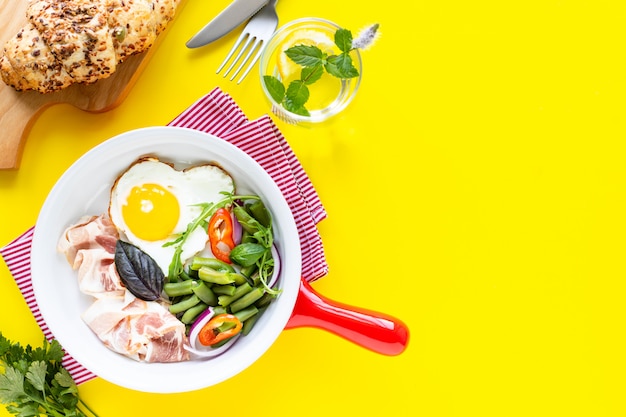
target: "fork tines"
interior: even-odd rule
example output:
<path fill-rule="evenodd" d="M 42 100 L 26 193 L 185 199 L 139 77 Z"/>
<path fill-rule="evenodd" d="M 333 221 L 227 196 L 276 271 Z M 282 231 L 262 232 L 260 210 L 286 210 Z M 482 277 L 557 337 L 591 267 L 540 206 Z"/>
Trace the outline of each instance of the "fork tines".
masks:
<path fill-rule="evenodd" d="M 224 73 L 222 77 L 226 77 L 238 62 L 240 62 L 236 70 L 232 75 L 229 81 L 232 81 L 242 69 L 255 52 L 254 58 L 250 61 L 248 66 L 237 82 L 238 85 L 244 79 L 260 57 L 263 48 L 263 40 L 244 32 L 239 37 L 226 57 L 217 70 L 215 74 L 219 74 L 223 68 L 227 65 L 233 55 L 238 51 L 237 54 Z M 240 61 L 245 52 L 246 53 L 245 57 Z"/>

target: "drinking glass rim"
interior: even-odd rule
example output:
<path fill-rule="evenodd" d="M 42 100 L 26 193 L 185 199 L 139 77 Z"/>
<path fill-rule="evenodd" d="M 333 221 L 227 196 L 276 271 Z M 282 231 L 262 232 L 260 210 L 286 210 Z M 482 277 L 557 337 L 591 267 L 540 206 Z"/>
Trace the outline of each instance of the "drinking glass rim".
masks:
<path fill-rule="evenodd" d="M 333 110 L 320 114 L 308 116 L 299 115 L 291 112 L 275 101 L 267 89 L 264 80 L 265 70 L 268 60 L 273 54 L 275 48 L 270 48 L 277 38 L 290 30 L 295 26 L 302 24 L 314 24 L 318 23 L 332 27 L 336 30 L 342 28 L 338 24 L 325 18 L 313 17 L 302 17 L 289 22 L 278 28 L 268 41 L 262 52 L 259 65 L 260 77 L 260 81 L 264 94 L 271 103 L 272 111 L 276 114 L 275 108 L 285 115 L 277 115 L 283 120 L 292 124 L 321 122 L 336 115 L 348 106 L 358 91 L 361 82 L 363 69 L 361 56 L 358 48 L 350 52 L 356 57 L 355 64 L 359 72 L 359 76 L 348 80 L 355 85 L 351 89 L 350 95 L 345 102 Z"/>

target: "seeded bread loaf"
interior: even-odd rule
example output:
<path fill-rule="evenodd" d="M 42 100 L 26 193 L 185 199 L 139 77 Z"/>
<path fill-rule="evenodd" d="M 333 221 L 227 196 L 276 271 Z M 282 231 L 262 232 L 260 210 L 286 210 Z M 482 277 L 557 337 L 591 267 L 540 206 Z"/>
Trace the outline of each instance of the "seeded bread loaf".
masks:
<path fill-rule="evenodd" d="M 43 93 L 54 92 L 76 83 L 92 83 L 108 77 L 116 71 L 117 66 L 130 56 L 145 51 L 151 47 L 159 34 L 163 31 L 174 16 L 179 0 L 30 0 L 27 10 L 28 23 L 11 39 L 4 46 L 0 60 L 0 74 L 4 82 L 19 91 L 34 90 Z"/>

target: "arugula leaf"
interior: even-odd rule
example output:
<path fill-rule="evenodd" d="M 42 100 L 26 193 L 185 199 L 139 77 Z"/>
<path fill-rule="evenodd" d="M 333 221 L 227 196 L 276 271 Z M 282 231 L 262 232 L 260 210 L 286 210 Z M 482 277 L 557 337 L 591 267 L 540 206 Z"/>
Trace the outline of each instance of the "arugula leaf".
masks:
<path fill-rule="evenodd" d="M 233 208 L 233 212 L 244 230 L 253 238 L 253 241 L 247 241 L 235 246 L 231 252 L 230 257 L 233 262 L 247 268 L 252 265 L 256 265 L 259 278 L 267 293 L 275 295 L 281 292 L 269 287 L 267 283 L 274 269 L 274 260 L 271 251 L 274 243 L 272 221 L 270 214 L 259 199 L 257 203 L 247 204 L 244 206 L 237 205 Z"/>

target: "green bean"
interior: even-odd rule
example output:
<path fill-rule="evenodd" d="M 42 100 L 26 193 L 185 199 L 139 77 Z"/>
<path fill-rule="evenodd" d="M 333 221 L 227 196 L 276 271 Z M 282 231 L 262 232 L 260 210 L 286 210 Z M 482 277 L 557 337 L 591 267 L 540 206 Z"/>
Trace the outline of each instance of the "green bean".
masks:
<path fill-rule="evenodd" d="M 196 294 L 192 294 L 179 302 L 170 306 L 169 309 L 172 314 L 177 314 L 183 312 L 196 305 L 201 301 Z"/>
<path fill-rule="evenodd" d="M 265 293 L 260 299 L 255 302 L 255 306 L 259 308 L 266 307 L 276 298 L 276 295 L 265 292 Z"/>
<path fill-rule="evenodd" d="M 202 281 L 193 281 L 197 284 L 191 288 L 193 292 L 203 302 L 208 305 L 212 306 L 217 305 L 217 299 L 216 295 L 209 286 Z"/>
<path fill-rule="evenodd" d="M 217 327 L 216 330 L 220 333 L 222 333 L 234 328 L 235 326 L 236 328 L 237 323 L 233 322 L 224 322 L 224 323 Z"/>
<path fill-rule="evenodd" d="M 258 267 L 256 263 L 245 267 L 242 267 L 240 271 L 241 274 L 248 278 L 251 278 L 253 275 L 258 269 Z"/>
<path fill-rule="evenodd" d="M 230 272 L 234 274 L 235 270 L 232 265 L 214 258 L 200 257 L 194 257 L 189 269 L 197 271 L 204 266 L 208 267 L 219 272 Z"/>
<path fill-rule="evenodd" d="M 193 287 L 196 283 L 196 281 L 190 280 L 176 282 L 170 283 L 164 283 L 163 289 L 169 297 L 173 297 L 192 294 Z"/>
<path fill-rule="evenodd" d="M 194 279 L 198 279 L 198 271 L 190 268 L 188 268 L 188 270 L 186 272 L 188 275 L 189 276 Z"/>
<path fill-rule="evenodd" d="M 220 347 L 224 345 L 229 342 L 232 338 L 236 336 L 236 335 L 233 336 L 228 338 L 221 341 L 210 346 L 213 349 L 215 349 Z"/>
<path fill-rule="evenodd" d="M 227 311 L 225 307 L 219 305 L 214 307 L 213 306 L 213 311 L 215 316 L 221 314 L 227 313 Z"/>
<path fill-rule="evenodd" d="M 206 282 L 222 285 L 229 284 L 235 284 L 239 285 L 245 282 L 247 282 L 245 277 L 241 274 L 228 272 L 220 272 L 206 266 L 202 266 L 198 271 L 199 278 Z"/>
<path fill-rule="evenodd" d="M 251 291 L 247 293 L 243 296 L 230 304 L 230 312 L 235 313 L 251 305 L 262 297 L 265 292 L 264 288 L 258 287 L 254 287 Z"/>
<path fill-rule="evenodd" d="M 260 308 L 262 309 L 258 309 L 258 313 L 246 320 L 243 324 L 241 334 L 244 336 L 248 335 L 257 322 L 264 312 L 265 312 L 266 308 Z"/>
<path fill-rule="evenodd" d="M 259 310 L 253 305 L 246 308 L 244 309 L 239 311 L 234 314 L 241 322 L 246 322 L 244 321 L 248 320 L 259 312 Z"/>
<path fill-rule="evenodd" d="M 245 230 L 242 231 L 241 243 L 256 243 L 257 241 L 257 239 L 250 233 Z"/>
<path fill-rule="evenodd" d="M 181 322 L 185 324 L 191 324 L 196 318 L 200 314 L 205 311 L 208 305 L 202 302 L 201 302 L 196 305 L 190 308 L 185 311 L 181 318 Z"/>
<path fill-rule="evenodd" d="M 253 203 L 247 206 L 249 213 L 262 225 L 267 228 L 271 225 L 271 217 L 264 204 L 261 200 L 258 200 Z"/>
<path fill-rule="evenodd" d="M 215 285 L 211 288 L 215 294 L 220 295 L 226 295 L 231 296 L 235 293 L 236 286 L 232 285 Z"/>
<path fill-rule="evenodd" d="M 261 230 L 261 224 L 253 217 L 246 211 L 246 209 L 240 206 L 236 206 L 233 208 L 233 212 L 244 230 L 252 235 Z"/>
<path fill-rule="evenodd" d="M 190 280 L 196 278 L 197 278 L 197 274 L 195 274 L 194 273 L 195 277 L 191 274 L 185 271 L 182 271 L 180 275 L 180 278 L 183 280 Z"/>
<path fill-rule="evenodd" d="M 237 300 L 252 290 L 252 288 L 247 282 L 237 287 L 236 288 L 234 294 L 231 296 L 223 295 L 218 297 L 218 301 L 221 306 L 227 307 L 233 302 Z"/>

